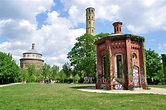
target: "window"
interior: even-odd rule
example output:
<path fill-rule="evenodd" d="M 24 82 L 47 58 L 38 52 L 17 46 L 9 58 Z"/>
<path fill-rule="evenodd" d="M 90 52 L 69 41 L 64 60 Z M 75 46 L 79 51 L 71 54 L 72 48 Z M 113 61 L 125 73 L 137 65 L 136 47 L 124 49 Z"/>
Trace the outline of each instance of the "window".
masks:
<path fill-rule="evenodd" d="M 134 52 L 132 56 L 133 59 L 137 59 L 137 56 Z"/>
<path fill-rule="evenodd" d="M 102 74 L 104 78 L 108 78 L 110 75 L 110 62 L 108 61 L 111 61 L 107 58 L 109 57 L 106 57 L 105 55 L 103 56 L 102 57 Z"/>
<path fill-rule="evenodd" d="M 89 23 L 90 25 L 90 20 Z"/>
<path fill-rule="evenodd" d="M 116 55 L 116 68 L 117 78 L 122 78 L 123 76 L 123 70 L 122 59 L 122 55 Z"/>

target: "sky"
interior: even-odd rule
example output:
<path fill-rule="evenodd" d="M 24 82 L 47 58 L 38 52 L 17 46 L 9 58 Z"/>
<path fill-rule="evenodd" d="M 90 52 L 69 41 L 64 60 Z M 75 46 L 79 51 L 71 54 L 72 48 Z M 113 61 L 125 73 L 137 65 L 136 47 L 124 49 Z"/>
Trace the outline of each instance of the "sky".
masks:
<path fill-rule="evenodd" d="M 145 37 L 145 48 L 154 50 L 159 54 L 166 54 L 166 12 L 166 0 L 0 0 L 0 52 L 11 53 L 15 61 L 19 64 L 19 60 L 23 57 L 23 53 L 31 49 L 32 43 L 35 43 L 35 48 L 38 52 L 42 54 L 44 59 L 45 63 L 52 65 L 56 65 L 61 66 L 70 60 L 67 59 L 67 54 L 71 49 L 76 41 L 76 38 L 82 35 L 86 32 L 85 15 L 85 9 L 89 7 L 95 7 L 95 24 L 96 34 L 102 33 L 113 33 L 113 28 L 112 23 L 119 21 L 123 22 L 122 30 L 124 34 L 132 34 L 139 35 Z"/>

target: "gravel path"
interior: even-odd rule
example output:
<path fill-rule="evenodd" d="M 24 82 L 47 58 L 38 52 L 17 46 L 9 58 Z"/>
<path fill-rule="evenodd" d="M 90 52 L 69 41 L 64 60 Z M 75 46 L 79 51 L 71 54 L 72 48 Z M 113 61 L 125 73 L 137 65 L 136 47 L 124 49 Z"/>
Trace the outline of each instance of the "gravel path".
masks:
<path fill-rule="evenodd" d="M 20 83 L 10 83 L 12 84 L 8 84 L 0 85 L 0 87 L 11 86 L 11 85 L 22 84 Z"/>
<path fill-rule="evenodd" d="M 104 93 L 108 93 L 123 94 L 161 94 L 166 95 L 166 89 L 162 88 L 151 88 L 150 90 L 136 89 L 132 91 L 128 90 L 105 90 L 101 89 L 89 88 L 85 88 L 83 89 L 77 89 L 79 90 L 89 92 Z"/>

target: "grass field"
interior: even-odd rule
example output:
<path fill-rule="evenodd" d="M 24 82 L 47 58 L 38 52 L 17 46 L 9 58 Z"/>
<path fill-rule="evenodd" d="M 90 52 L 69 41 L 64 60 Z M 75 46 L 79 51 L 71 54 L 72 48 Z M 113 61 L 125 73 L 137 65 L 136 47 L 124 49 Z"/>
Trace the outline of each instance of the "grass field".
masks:
<path fill-rule="evenodd" d="M 150 87 L 161 88 L 165 88 L 166 90 L 166 85 L 147 85 Z"/>
<path fill-rule="evenodd" d="M 142 94 L 117 94 L 97 93 L 93 93 L 85 92 L 77 90 L 79 88 L 88 86 L 90 85 L 80 84 L 19 84 L 21 85 L 17 85 L 5 87 L 1 87 L 0 90 L 0 110 L 162 110 L 166 109 L 166 95 Z M 93 86 L 95 85 L 91 85 L 89 86 Z"/>

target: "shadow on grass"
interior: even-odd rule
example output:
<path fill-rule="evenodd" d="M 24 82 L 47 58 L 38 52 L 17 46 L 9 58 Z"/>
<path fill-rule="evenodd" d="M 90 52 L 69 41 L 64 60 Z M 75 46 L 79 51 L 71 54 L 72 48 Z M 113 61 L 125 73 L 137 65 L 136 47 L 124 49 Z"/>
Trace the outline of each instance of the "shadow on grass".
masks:
<path fill-rule="evenodd" d="M 93 88 L 94 90 L 95 86 L 93 85 L 74 85 L 76 86 L 72 86 L 69 88 L 78 89 L 89 88 Z"/>

